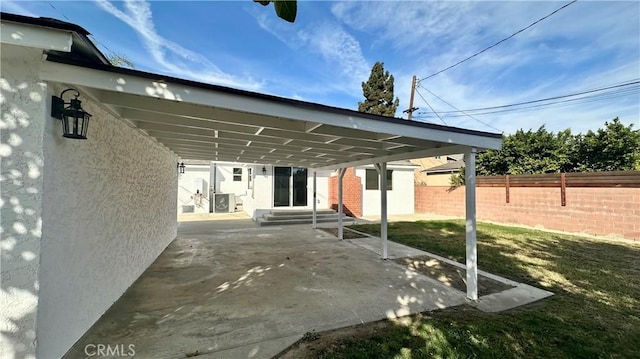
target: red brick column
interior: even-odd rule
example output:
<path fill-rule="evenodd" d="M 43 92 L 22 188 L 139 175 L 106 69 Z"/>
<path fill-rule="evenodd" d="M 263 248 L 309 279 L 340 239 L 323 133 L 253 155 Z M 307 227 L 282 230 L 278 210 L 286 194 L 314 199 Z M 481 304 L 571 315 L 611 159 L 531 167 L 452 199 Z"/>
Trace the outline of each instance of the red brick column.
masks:
<path fill-rule="evenodd" d="M 355 175 L 355 168 L 348 168 L 343 178 L 343 210 L 346 215 L 353 217 L 358 217 L 362 216 L 362 178 Z M 338 210 L 338 177 L 337 174 L 329 178 L 329 201 L 331 209 Z"/>

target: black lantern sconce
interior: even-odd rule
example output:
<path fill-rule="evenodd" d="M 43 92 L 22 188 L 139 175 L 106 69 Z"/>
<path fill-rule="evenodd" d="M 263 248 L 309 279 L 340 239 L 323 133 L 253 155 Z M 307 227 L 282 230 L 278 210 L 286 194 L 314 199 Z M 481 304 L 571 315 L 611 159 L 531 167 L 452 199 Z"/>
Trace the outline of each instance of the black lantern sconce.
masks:
<path fill-rule="evenodd" d="M 62 120 L 63 130 L 63 137 L 75 139 L 86 139 L 89 121 L 92 115 L 83 110 L 81 106 L 81 102 L 78 98 L 80 94 L 76 89 L 67 89 L 62 92 L 59 97 L 56 96 L 52 96 L 52 100 L 51 117 Z M 75 98 L 70 100 L 69 102 L 64 102 L 63 97 L 65 93 L 73 90 Z"/>
<path fill-rule="evenodd" d="M 262 174 L 265 175 L 267 174 L 267 170 L 265 166 L 263 166 L 262 169 Z"/>
<path fill-rule="evenodd" d="M 179 174 L 184 174 L 185 172 L 185 167 L 186 167 L 184 163 L 183 162 L 181 163 L 177 163 L 177 167 Z"/>

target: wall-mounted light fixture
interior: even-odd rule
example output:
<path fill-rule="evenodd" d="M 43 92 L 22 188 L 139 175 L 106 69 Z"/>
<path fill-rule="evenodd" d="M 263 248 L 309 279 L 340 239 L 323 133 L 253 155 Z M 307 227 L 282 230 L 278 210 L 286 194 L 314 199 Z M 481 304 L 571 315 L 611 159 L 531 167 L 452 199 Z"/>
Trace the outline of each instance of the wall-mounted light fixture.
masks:
<path fill-rule="evenodd" d="M 262 169 L 262 174 L 265 175 L 267 174 L 267 170 L 265 166 L 263 166 Z"/>
<path fill-rule="evenodd" d="M 59 97 L 56 96 L 52 96 L 52 100 L 51 117 L 62 120 L 63 130 L 63 137 L 75 139 L 86 139 L 89 121 L 92 115 L 83 110 L 81 106 L 81 102 L 78 98 L 80 94 L 77 90 L 70 88 L 62 92 Z M 64 102 L 63 95 L 70 90 L 75 92 L 75 98 L 70 100 L 70 102 Z"/>
<path fill-rule="evenodd" d="M 185 167 L 186 167 L 184 163 L 183 162 L 181 163 L 177 163 L 177 168 L 179 172 L 179 174 L 184 174 L 185 172 Z"/>

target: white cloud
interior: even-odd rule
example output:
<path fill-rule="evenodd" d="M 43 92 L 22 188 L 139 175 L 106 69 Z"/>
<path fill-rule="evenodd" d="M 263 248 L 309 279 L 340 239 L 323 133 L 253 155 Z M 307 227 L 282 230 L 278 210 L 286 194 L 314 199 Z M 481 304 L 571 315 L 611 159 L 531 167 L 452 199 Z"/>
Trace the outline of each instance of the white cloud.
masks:
<path fill-rule="evenodd" d="M 465 63 L 428 80 L 422 84 L 460 109 L 495 106 L 566 94 L 640 77 L 640 38 L 629 34 L 640 34 L 638 2 L 578 2 L 526 31 Z M 336 19 L 348 27 L 375 37 L 370 44 L 372 51 L 391 48 L 405 55 L 385 60 L 385 65 L 396 77 L 396 93 L 401 101 L 398 113 L 407 107 L 412 74 L 424 77 L 455 63 L 509 35 L 563 5 L 556 2 L 340 2 L 330 8 Z M 626 97 L 585 103 L 571 104 L 520 112 L 482 116 L 477 118 L 507 132 L 521 128 L 536 128 L 546 123 L 548 129 L 559 130 L 569 127 L 578 132 L 601 127 L 604 122 L 618 116 L 626 123 L 640 124 L 640 100 L 632 95 Z M 444 118 L 449 125 L 494 131 L 468 117 Z M 422 90 L 422 94 L 438 112 L 455 110 Z M 428 107 L 417 95 L 414 104 L 423 112 L 430 112 Z M 430 122 L 440 122 L 436 117 L 431 117 Z"/>
<path fill-rule="evenodd" d="M 107 0 L 97 0 L 96 2 L 100 8 L 121 20 L 137 32 L 144 43 L 146 49 L 155 61 L 174 76 L 187 78 L 216 84 L 253 90 L 257 90 L 261 87 L 260 83 L 250 78 L 238 78 L 224 72 L 200 54 L 189 50 L 159 35 L 156 30 L 149 2 L 127 0 L 123 2 L 124 10 L 119 9 L 111 2 Z"/>
<path fill-rule="evenodd" d="M 28 10 L 17 2 L 10 0 L 4 0 L 0 2 L 0 11 L 10 13 L 33 17 L 38 17 L 34 13 Z"/>
<path fill-rule="evenodd" d="M 324 87 L 335 90 L 352 93 L 360 90 L 360 82 L 369 77 L 370 66 L 364 57 L 358 40 L 344 29 L 341 25 L 329 20 L 316 21 L 305 27 L 293 27 L 285 23 L 263 13 L 253 14 L 260 27 L 275 37 L 294 51 L 302 51 L 312 54 L 320 55 L 324 61 L 324 65 L 332 75 Z"/>

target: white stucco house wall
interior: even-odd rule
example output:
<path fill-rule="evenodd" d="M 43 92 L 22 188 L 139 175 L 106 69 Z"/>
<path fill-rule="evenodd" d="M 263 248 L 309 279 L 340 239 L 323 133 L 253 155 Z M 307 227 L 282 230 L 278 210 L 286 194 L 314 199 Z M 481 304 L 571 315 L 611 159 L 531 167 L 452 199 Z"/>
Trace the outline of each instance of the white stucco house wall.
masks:
<path fill-rule="evenodd" d="M 178 186 L 178 214 L 201 213 L 213 213 L 227 210 L 215 209 L 215 194 L 233 194 L 236 211 L 243 211 L 255 219 L 272 210 L 311 210 L 313 206 L 313 171 L 302 168 L 267 165 L 220 162 L 192 161 L 186 160 L 184 172 L 179 175 Z M 414 214 L 414 170 L 417 166 L 407 161 L 388 163 L 390 183 L 388 187 L 388 214 Z M 375 171 L 374 166 L 361 166 L 356 168 L 355 173 L 360 178 L 358 188 L 348 187 L 346 191 L 361 191 L 361 216 L 373 216 L 380 215 L 380 194 L 379 187 L 368 186 L 366 181 Z M 335 171 L 318 171 L 316 175 L 316 209 L 330 209 L 335 202 L 329 200 L 329 178 L 337 176 Z"/>
<path fill-rule="evenodd" d="M 387 169 L 390 173 L 387 191 L 387 206 L 389 215 L 396 215 L 411 214 L 415 213 L 414 194 L 414 171 L 417 166 L 408 162 L 389 163 Z M 362 211 L 362 216 L 379 216 L 381 213 L 381 201 L 379 187 L 373 186 L 367 186 L 367 176 L 371 177 L 377 174 L 373 166 L 366 166 L 361 168 L 356 168 L 356 176 L 361 177 L 363 182 Z"/>
<path fill-rule="evenodd" d="M 0 169 L 2 181 L 1 208 L 2 237 L 1 241 L 0 358 L 60 358 L 141 274 L 176 236 L 176 194 L 177 190 L 176 155 L 116 116 L 84 93 L 80 97 L 83 109 L 93 114 L 87 140 L 62 138 L 61 121 L 51 117 L 51 98 L 70 86 L 40 79 L 44 50 L 65 52 L 78 51 L 75 34 L 87 32 L 75 25 L 12 17 L 3 15 L 2 24 L 0 99 L 1 120 Z"/>

